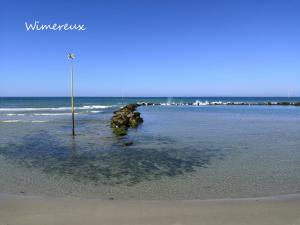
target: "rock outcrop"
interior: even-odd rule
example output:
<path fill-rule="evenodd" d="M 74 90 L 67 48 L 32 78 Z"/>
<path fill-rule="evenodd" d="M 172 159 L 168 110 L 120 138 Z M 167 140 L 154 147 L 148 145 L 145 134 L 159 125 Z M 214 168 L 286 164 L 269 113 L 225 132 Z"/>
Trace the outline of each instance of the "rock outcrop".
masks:
<path fill-rule="evenodd" d="M 136 128 L 140 124 L 143 122 L 143 118 L 141 117 L 139 112 L 136 111 L 137 107 L 141 105 L 137 104 L 129 104 L 119 110 L 114 112 L 114 115 L 111 120 L 111 127 L 113 128 L 113 132 L 118 136 L 125 136 L 127 133 L 128 128 Z"/>

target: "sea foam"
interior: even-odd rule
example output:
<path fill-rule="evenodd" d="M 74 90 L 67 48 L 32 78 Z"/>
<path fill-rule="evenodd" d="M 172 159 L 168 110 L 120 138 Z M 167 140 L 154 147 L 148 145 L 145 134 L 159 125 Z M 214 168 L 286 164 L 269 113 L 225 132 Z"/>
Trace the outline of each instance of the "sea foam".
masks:
<path fill-rule="evenodd" d="M 0 108 L 0 111 L 8 112 L 31 111 L 64 111 L 71 110 L 71 107 L 55 107 L 51 108 Z M 75 107 L 75 110 L 79 110 L 96 109 L 104 109 L 114 107 L 111 105 L 112 106 L 102 105 L 85 105 L 87 106 Z"/>

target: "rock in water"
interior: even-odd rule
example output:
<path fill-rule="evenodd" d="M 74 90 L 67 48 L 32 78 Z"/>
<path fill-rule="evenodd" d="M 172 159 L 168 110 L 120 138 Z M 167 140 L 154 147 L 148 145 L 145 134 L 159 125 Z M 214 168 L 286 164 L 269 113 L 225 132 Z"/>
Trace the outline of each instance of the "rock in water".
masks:
<path fill-rule="evenodd" d="M 122 144 L 124 145 L 122 146 L 127 147 L 133 145 L 133 142 L 132 141 L 128 141 Z"/>
<path fill-rule="evenodd" d="M 113 129 L 114 133 L 118 136 L 125 136 L 127 133 L 128 128 L 136 128 L 140 124 L 143 122 L 143 118 L 141 117 L 139 112 L 135 111 L 139 105 L 140 104 L 129 104 L 119 110 L 114 112 L 114 115 L 111 120 L 111 126 Z"/>

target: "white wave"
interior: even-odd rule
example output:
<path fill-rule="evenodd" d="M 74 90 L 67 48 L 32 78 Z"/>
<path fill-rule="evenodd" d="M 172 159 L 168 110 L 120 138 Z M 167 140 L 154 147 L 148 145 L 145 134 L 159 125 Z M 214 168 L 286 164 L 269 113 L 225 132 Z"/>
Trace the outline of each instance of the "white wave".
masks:
<path fill-rule="evenodd" d="M 46 110 L 50 110 L 53 108 L 0 108 L 0 111 L 6 111 L 10 112 L 11 110 L 11 112 L 26 111 L 33 111 Z"/>
<path fill-rule="evenodd" d="M 0 111 L 14 112 L 23 111 L 64 111 L 71 110 L 71 107 L 55 107 L 51 108 L 0 108 Z M 76 109 L 78 110 L 95 109 L 101 109 L 110 108 L 114 106 L 112 105 L 109 106 L 105 105 L 87 105 L 85 106 L 79 107 L 75 107 L 75 111 Z"/>
<path fill-rule="evenodd" d="M 225 105 L 230 104 L 229 102 L 215 101 L 210 102 L 208 101 L 203 101 L 197 100 L 194 102 L 180 102 L 178 103 L 174 102 L 168 103 L 170 102 L 164 103 L 160 103 L 161 106 L 190 106 L 188 105 L 196 106 L 200 106 L 217 105 Z M 145 103 L 143 104 L 147 105 L 149 104 Z M 237 103 L 235 104 L 239 104 L 241 103 Z"/>
<path fill-rule="evenodd" d="M 195 106 L 205 106 L 211 104 L 207 101 L 204 102 L 197 100 L 192 104 Z"/>
<path fill-rule="evenodd" d="M 114 106 L 110 106 L 98 105 L 94 105 L 90 106 L 86 106 L 76 108 L 78 109 L 101 109 L 110 108 Z"/>
<path fill-rule="evenodd" d="M 6 116 L 24 116 L 26 114 L 19 114 L 10 113 L 6 114 Z"/>
<path fill-rule="evenodd" d="M 22 122 L 26 123 L 30 122 L 35 123 L 40 123 L 47 122 L 49 121 L 39 120 L 31 120 L 33 121 L 27 120 L 2 120 L 4 121 L 0 121 L 0 122 L 7 123 L 15 123 Z"/>
<path fill-rule="evenodd" d="M 92 113 L 99 113 L 103 111 L 101 111 L 89 111 Z"/>
<path fill-rule="evenodd" d="M 71 115 L 71 113 L 35 113 L 32 115 L 37 116 L 58 116 Z M 74 113 L 77 114 L 79 113 Z"/>
<path fill-rule="evenodd" d="M 209 105 L 222 105 L 227 104 L 222 102 L 222 101 L 214 101 L 209 103 L 211 104 Z"/>
<path fill-rule="evenodd" d="M 7 123 L 12 123 L 23 122 L 23 120 L 4 120 L 0 122 Z"/>

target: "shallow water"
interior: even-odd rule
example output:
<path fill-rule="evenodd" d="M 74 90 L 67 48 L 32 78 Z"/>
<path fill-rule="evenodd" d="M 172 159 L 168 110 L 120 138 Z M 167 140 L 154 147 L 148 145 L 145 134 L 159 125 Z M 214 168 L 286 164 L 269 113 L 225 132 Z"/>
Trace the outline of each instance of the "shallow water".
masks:
<path fill-rule="evenodd" d="M 198 107 L 188 106 L 151 106 L 138 108 L 145 122 L 137 129 L 130 129 L 127 137 L 117 138 L 113 136 L 109 123 L 113 111 L 122 105 L 122 99 L 95 99 L 83 98 L 78 101 L 76 119 L 76 138 L 70 135 L 70 118 L 67 99 L 35 100 L 2 100 L 0 108 L 0 192 L 18 193 L 55 196 L 71 196 L 128 199 L 179 199 L 243 197 L 249 197 L 296 193 L 300 192 L 300 164 L 299 137 L 300 108 L 288 106 L 202 106 Z M 138 101 L 136 99 L 123 99 L 123 103 Z M 133 146 L 123 146 L 127 141 L 133 141 Z M 150 99 L 158 102 L 164 99 Z"/>

